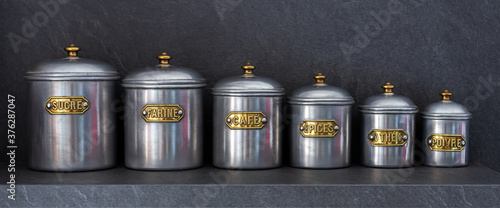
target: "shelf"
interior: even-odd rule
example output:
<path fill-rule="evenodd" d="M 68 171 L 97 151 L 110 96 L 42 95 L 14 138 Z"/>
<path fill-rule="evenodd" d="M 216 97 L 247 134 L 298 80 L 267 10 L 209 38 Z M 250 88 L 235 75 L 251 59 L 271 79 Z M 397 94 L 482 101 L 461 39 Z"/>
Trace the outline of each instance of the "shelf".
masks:
<path fill-rule="evenodd" d="M 320 170 L 300 169 L 288 167 L 266 170 L 239 171 L 219 169 L 209 166 L 191 170 L 179 171 L 138 171 L 120 167 L 101 171 L 66 173 L 36 172 L 23 167 L 16 169 L 16 201 L 5 200 L 0 206 L 137 206 L 282 206 L 373 206 L 381 203 L 387 206 L 469 206 L 491 206 L 500 204 L 500 173 L 477 164 L 461 168 L 442 168 L 420 167 L 400 169 L 380 169 L 357 166 L 341 169 Z M 7 172 L 3 172 L 1 178 L 8 178 Z M 8 186 L 2 185 L 3 190 Z"/>
<path fill-rule="evenodd" d="M 208 184 L 212 183 L 243 184 L 370 184 L 374 185 L 393 184 L 477 184 L 500 184 L 500 173 L 476 164 L 466 167 L 458 168 L 435 168 L 422 166 L 414 168 L 388 169 L 369 168 L 360 166 L 353 166 L 348 168 L 320 170 L 286 167 L 266 170 L 246 170 L 242 171 L 221 169 L 208 166 L 196 169 L 179 171 L 141 171 L 120 167 L 100 171 L 65 173 L 37 172 L 26 168 L 18 169 L 18 184 L 33 184 L 70 185 L 82 184 L 86 185 L 97 184 Z"/>

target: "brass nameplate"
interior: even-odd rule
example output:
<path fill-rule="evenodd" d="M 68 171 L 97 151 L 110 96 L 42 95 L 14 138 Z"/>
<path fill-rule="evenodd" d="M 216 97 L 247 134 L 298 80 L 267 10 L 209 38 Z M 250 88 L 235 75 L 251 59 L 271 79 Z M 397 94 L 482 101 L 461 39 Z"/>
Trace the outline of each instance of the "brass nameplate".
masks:
<path fill-rule="evenodd" d="M 428 137 L 427 142 L 428 147 L 433 151 L 450 151 L 459 152 L 463 150 L 466 144 L 466 142 L 462 135 L 451 135 L 437 134 L 433 134 Z"/>
<path fill-rule="evenodd" d="M 373 146 L 385 146 L 389 147 L 394 146 L 402 146 L 407 142 L 409 138 L 407 133 L 402 129 L 373 129 L 368 135 L 368 140 L 372 145 Z"/>
<path fill-rule="evenodd" d="M 228 127 L 232 129 L 261 129 L 265 126 L 268 121 L 267 122 L 267 117 L 261 112 L 232 112 L 227 115 L 226 120 L 225 122 Z"/>
<path fill-rule="evenodd" d="M 334 121 L 336 120 L 305 120 L 299 124 L 299 132 L 305 137 L 333 137 L 339 132 L 340 128 L 340 126 Z"/>
<path fill-rule="evenodd" d="M 179 122 L 184 116 L 185 112 L 181 106 L 177 105 L 147 105 L 142 108 L 142 109 L 140 113 L 143 119 L 147 122 Z"/>
<path fill-rule="evenodd" d="M 90 108 L 90 104 L 89 100 L 82 96 L 76 97 L 69 97 L 66 96 L 62 97 L 50 97 L 45 103 L 45 109 L 51 114 L 55 115 L 76 114 L 83 114 Z"/>

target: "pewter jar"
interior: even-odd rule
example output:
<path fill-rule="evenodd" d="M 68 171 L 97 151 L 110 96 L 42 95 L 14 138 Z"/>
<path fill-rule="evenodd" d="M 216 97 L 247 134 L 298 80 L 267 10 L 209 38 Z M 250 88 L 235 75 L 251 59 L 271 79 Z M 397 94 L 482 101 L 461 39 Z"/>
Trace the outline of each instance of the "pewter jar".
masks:
<path fill-rule="evenodd" d="M 33 69 L 28 71 L 25 77 L 28 82 L 28 91 L 30 115 L 31 145 L 29 167 L 36 170 L 49 171 L 86 171 L 102 169 L 113 167 L 116 163 L 116 105 L 117 101 L 116 94 L 116 82 L 119 78 L 119 74 L 109 65 L 98 61 L 80 58 L 76 55 L 80 49 L 72 44 L 64 49 L 68 52 L 68 57 L 42 63 Z"/>
<path fill-rule="evenodd" d="M 163 52 L 158 58 L 160 63 L 156 66 L 140 69 L 128 75 L 123 81 L 122 85 L 125 89 L 125 166 L 132 169 L 155 170 L 172 170 L 187 169 L 199 167 L 203 164 L 203 104 L 202 97 L 203 89 L 206 85 L 205 79 L 195 70 L 189 68 L 172 66 L 169 62 L 171 57 Z"/>
<path fill-rule="evenodd" d="M 361 161 L 362 165 L 373 167 L 400 168 L 403 167 L 410 167 L 414 164 L 415 124 L 415 115 L 418 110 L 412 100 L 404 96 L 396 95 L 393 91 L 394 86 L 389 83 L 385 83 L 382 87 L 385 93 L 367 98 L 363 104 L 359 106 L 362 117 L 362 127 L 361 140 L 362 154 Z"/>
<path fill-rule="evenodd" d="M 345 90 L 337 87 L 331 86 L 325 83 L 326 76 L 319 72 L 314 78 L 317 81 L 312 85 L 302 87 L 294 91 L 287 101 L 291 110 L 291 120 L 289 140 L 290 146 L 291 165 L 295 167 L 306 168 L 340 168 L 350 166 L 351 132 L 351 110 L 354 100 L 350 94 Z"/>
<path fill-rule="evenodd" d="M 451 100 L 452 93 L 447 90 L 445 90 L 440 94 L 442 97 L 441 101 L 431 104 L 422 112 L 423 124 L 423 131 L 421 143 L 425 156 L 424 165 L 439 167 L 456 167 L 465 166 L 468 164 L 470 136 L 470 120 L 472 115 L 467 109 L 467 108 Z"/>
<path fill-rule="evenodd" d="M 282 163 L 282 131 L 284 126 L 281 123 L 285 90 L 277 81 L 267 78 L 258 76 L 253 73 L 255 67 L 248 63 L 241 67 L 244 71 L 242 75 L 223 79 L 216 83 L 212 90 L 214 98 L 213 125 L 213 164 L 217 167 L 231 169 L 262 169 L 279 167 Z"/>

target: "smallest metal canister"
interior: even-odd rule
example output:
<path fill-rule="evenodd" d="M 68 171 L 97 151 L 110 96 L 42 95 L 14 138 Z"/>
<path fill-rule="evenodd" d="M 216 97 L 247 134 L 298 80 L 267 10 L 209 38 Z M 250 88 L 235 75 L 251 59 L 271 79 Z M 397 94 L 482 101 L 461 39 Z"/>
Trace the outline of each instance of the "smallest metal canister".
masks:
<path fill-rule="evenodd" d="M 351 120 L 351 110 L 354 100 L 350 94 L 345 90 L 337 87 L 331 86 L 325 83 L 326 76 L 319 72 L 314 78 L 317 82 L 313 85 L 301 87 L 293 92 L 288 101 L 291 109 L 292 117 L 290 132 L 291 141 L 290 145 L 291 151 L 291 165 L 295 167 L 306 168 L 340 168 L 350 166 L 350 148 L 351 140 L 350 136 Z"/>
<path fill-rule="evenodd" d="M 452 93 L 445 89 L 440 95 L 442 96 L 442 100 L 438 102 L 430 104 L 422 113 L 423 121 L 423 131 L 422 148 L 425 154 L 425 161 L 423 165 L 439 167 L 456 167 L 465 166 L 468 164 L 469 142 L 470 142 L 469 137 L 471 113 L 463 106 L 450 100 Z"/>

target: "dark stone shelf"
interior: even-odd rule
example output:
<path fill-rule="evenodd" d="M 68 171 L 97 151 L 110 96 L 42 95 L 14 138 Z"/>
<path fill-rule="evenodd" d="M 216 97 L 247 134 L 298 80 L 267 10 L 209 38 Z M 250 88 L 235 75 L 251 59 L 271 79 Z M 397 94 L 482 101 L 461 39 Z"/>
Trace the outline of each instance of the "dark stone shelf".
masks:
<path fill-rule="evenodd" d="M 34 171 L 26 168 L 19 169 L 17 174 L 18 179 L 17 184 L 34 185 L 48 184 L 53 185 L 80 185 L 129 184 L 196 184 L 200 185 L 217 183 L 246 185 L 247 184 L 366 184 L 379 185 L 394 184 L 423 185 L 436 184 L 440 185 L 447 184 L 469 184 L 473 185 L 492 184 L 500 185 L 500 173 L 477 164 L 473 164 L 467 167 L 457 168 L 435 168 L 423 166 L 413 168 L 387 169 L 371 168 L 359 166 L 353 166 L 348 168 L 319 170 L 311 169 L 302 169 L 284 166 L 280 168 L 265 170 L 228 170 L 207 166 L 196 169 L 177 171 L 141 171 L 120 167 L 106 170 L 87 172 L 58 173 Z"/>
<path fill-rule="evenodd" d="M 184 171 L 140 171 L 119 167 L 107 170 L 88 172 L 60 173 L 40 172 L 22 168 L 16 169 L 16 201 L 2 200 L 1 206 L 177 206 L 383 206 L 489 206 L 500 205 L 500 173 L 477 164 L 461 168 L 443 168 L 419 167 L 399 169 L 382 169 L 354 166 L 343 169 L 316 170 L 285 167 L 275 169 L 243 171 L 218 169 L 210 166 Z M 1 178 L 8 178 L 7 172 L 3 172 Z M 2 185 L 4 191 L 8 186 Z"/>

